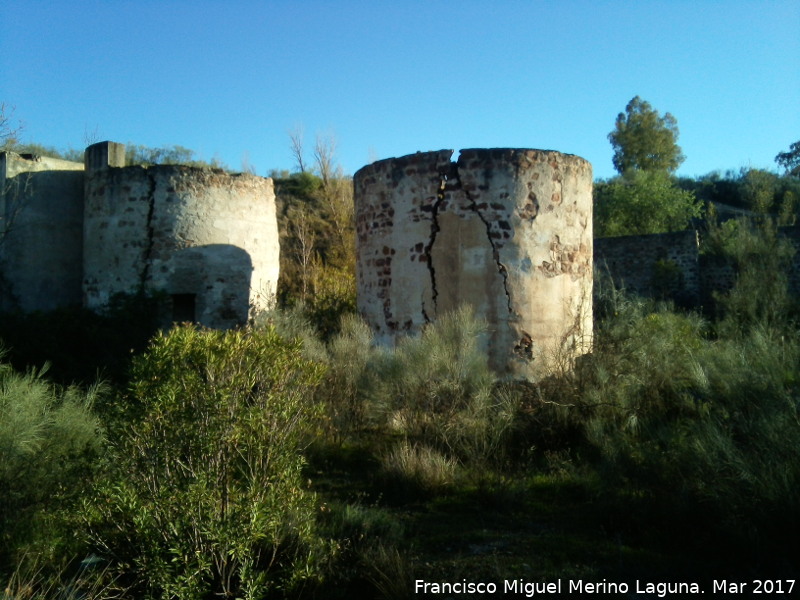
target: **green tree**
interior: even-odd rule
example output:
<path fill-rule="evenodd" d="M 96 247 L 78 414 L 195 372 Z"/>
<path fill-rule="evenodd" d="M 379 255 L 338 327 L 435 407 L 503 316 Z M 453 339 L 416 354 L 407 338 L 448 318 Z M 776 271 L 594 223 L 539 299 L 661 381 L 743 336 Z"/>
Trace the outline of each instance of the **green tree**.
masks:
<path fill-rule="evenodd" d="M 789 151 L 780 153 L 775 157 L 775 161 L 782 167 L 785 169 L 787 175 L 796 177 L 800 177 L 800 141 L 791 144 Z"/>
<path fill-rule="evenodd" d="M 797 203 L 800 196 L 800 178 L 791 176 L 788 171 L 784 177 L 763 169 L 743 168 L 735 180 L 738 197 L 734 203 L 759 215 L 777 215 L 778 225 L 793 225 L 797 219 Z"/>
<path fill-rule="evenodd" d="M 595 186 L 595 235 L 602 236 L 645 234 L 675 231 L 687 227 L 692 219 L 700 216 L 701 208 L 693 192 L 678 187 L 672 175 L 685 158 L 676 142 L 678 135 L 677 120 L 668 112 L 662 117 L 649 103 L 636 96 L 628 104 L 625 112 L 618 115 L 614 130 L 608 136 L 614 150 L 613 164 L 621 176 Z"/>
<path fill-rule="evenodd" d="M 712 223 L 705 241 L 707 253 L 732 266 L 736 274 L 735 286 L 725 294 L 715 294 L 715 299 L 724 317 L 718 324 L 718 330 L 725 335 L 734 335 L 761 327 L 775 332 L 792 322 L 793 301 L 789 292 L 788 273 L 796 250 L 788 240 L 779 234 L 776 221 L 771 218 L 760 218 L 757 222 L 744 219 L 731 219 L 719 225 Z"/>
<path fill-rule="evenodd" d="M 740 177 L 740 194 L 743 205 L 752 211 L 761 214 L 766 214 L 771 211 L 775 203 L 775 198 L 777 190 L 778 178 L 774 173 L 761 169 L 742 169 Z"/>
<path fill-rule="evenodd" d="M 693 192 L 680 189 L 674 185 L 671 177 L 665 171 L 634 171 L 595 186 L 595 237 L 660 233 L 685 229 L 690 223 L 691 219 L 701 216 L 701 205 L 696 199 Z"/>
<path fill-rule="evenodd" d="M 625 112 L 618 115 L 614 129 L 608 136 L 614 150 L 613 165 L 620 174 L 633 170 L 674 172 L 685 159 L 677 142 L 679 133 L 676 119 L 668 112 L 663 117 L 647 102 L 636 96 L 627 104 Z"/>

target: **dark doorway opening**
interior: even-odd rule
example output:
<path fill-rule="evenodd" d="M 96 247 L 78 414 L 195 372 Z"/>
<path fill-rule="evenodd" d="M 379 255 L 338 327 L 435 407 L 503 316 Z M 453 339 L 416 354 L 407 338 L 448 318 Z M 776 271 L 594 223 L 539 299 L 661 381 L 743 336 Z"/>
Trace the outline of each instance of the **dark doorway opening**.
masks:
<path fill-rule="evenodd" d="M 172 322 L 196 322 L 196 294 L 172 294 Z"/>

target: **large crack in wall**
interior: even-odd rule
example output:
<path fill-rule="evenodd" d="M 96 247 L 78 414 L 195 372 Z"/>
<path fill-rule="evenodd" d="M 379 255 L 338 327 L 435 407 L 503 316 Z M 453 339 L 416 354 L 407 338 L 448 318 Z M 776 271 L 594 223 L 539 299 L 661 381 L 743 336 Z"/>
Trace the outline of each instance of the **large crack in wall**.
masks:
<path fill-rule="evenodd" d="M 465 196 L 469 202 L 469 209 L 475 213 L 484 225 L 486 229 L 487 238 L 492 249 L 492 255 L 498 271 L 502 278 L 503 284 L 503 288 L 506 298 L 508 311 L 510 318 L 513 314 L 513 310 L 511 294 L 509 289 L 508 270 L 504 264 L 500 261 L 500 250 L 492 237 L 491 224 L 488 219 L 484 216 L 479 208 L 476 200 L 464 186 L 461 186 L 460 177 L 458 177 L 458 163 L 453 163 L 459 184 L 459 189 Z"/>
<path fill-rule="evenodd" d="M 438 235 L 442 230 L 439 218 L 439 213 L 443 206 L 444 210 L 458 214 L 460 208 L 465 208 L 475 214 L 484 226 L 492 257 L 496 268 L 502 279 L 503 291 L 509 316 L 514 314 L 509 282 L 508 270 L 501 260 L 500 255 L 500 248 L 493 238 L 491 221 L 481 212 L 477 201 L 462 183 L 459 168 L 460 159 L 456 161 L 451 161 L 446 169 L 440 169 L 440 177 L 435 201 L 431 213 L 431 233 L 428 243 L 424 248 L 431 280 L 433 304 L 436 312 L 438 292 L 433 256 L 433 248 Z M 422 311 L 426 323 L 431 321 L 423 302 Z M 460 194 L 467 200 L 466 204 L 458 202 Z M 485 178 L 490 178 L 492 173 L 484 173 Z M 447 248 L 446 251 L 453 251 L 453 248 Z M 487 184 L 487 188 L 492 187 Z"/>
<path fill-rule="evenodd" d="M 146 228 L 146 245 L 143 254 L 143 267 L 140 276 L 140 289 L 144 291 L 150 278 L 150 273 L 153 249 L 155 244 L 154 220 L 155 208 L 156 180 L 152 172 L 147 168 L 146 173 L 148 184 L 147 198 L 148 206 L 145 226 Z"/>
<path fill-rule="evenodd" d="M 445 192 L 447 185 L 448 175 L 446 171 L 440 171 L 440 178 L 438 187 L 436 191 L 436 199 L 432 206 L 431 213 L 431 225 L 429 241 L 424 248 L 424 254 L 430 278 L 431 286 L 431 295 L 433 306 L 433 313 L 436 314 L 437 310 L 437 304 L 438 290 L 437 290 L 435 269 L 433 262 L 432 248 L 435 243 L 437 235 L 441 230 L 438 219 L 438 215 L 440 207 L 445 198 Z M 422 315 L 426 323 L 430 323 L 433 321 L 427 311 L 423 297 L 421 304 L 421 309 Z"/>

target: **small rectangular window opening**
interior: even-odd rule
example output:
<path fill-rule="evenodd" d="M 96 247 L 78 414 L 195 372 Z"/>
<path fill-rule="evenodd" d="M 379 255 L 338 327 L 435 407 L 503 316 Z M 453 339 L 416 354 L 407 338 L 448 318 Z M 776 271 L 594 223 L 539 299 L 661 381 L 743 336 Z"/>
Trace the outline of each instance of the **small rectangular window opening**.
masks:
<path fill-rule="evenodd" d="M 196 294 L 172 294 L 172 322 L 196 322 Z"/>

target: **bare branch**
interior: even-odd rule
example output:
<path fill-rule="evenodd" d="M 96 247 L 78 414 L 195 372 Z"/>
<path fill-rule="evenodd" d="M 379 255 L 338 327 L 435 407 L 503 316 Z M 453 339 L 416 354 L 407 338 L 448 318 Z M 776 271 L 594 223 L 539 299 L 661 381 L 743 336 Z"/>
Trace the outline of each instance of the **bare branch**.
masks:
<path fill-rule="evenodd" d="M 23 128 L 21 124 L 17 123 L 16 127 L 12 127 L 12 117 L 16 107 L 7 105 L 4 101 L 0 105 L 0 150 L 4 150 L 13 147 L 18 141 L 18 137 L 20 132 Z"/>
<path fill-rule="evenodd" d="M 298 242 L 299 246 L 296 251 L 296 255 L 301 268 L 302 295 L 302 299 L 306 300 L 309 290 L 310 275 L 313 264 L 313 259 L 315 252 L 315 236 L 314 231 L 309 221 L 308 215 L 305 209 L 302 208 L 294 214 L 291 225 L 292 230 Z"/>
<path fill-rule="evenodd" d="M 95 125 L 94 129 L 90 130 L 88 126 L 85 123 L 84 130 L 83 139 L 84 147 L 87 147 L 100 141 L 99 125 Z"/>
<path fill-rule="evenodd" d="M 336 142 L 335 137 L 331 134 L 324 135 L 317 134 L 314 151 L 315 165 L 325 186 L 335 174 L 336 169 L 335 160 Z"/>
<path fill-rule="evenodd" d="M 301 173 L 306 173 L 306 167 L 304 159 L 304 130 L 302 125 L 298 125 L 293 129 L 288 132 L 290 143 L 290 150 Z"/>
<path fill-rule="evenodd" d="M 332 134 L 317 134 L 314 152 L 315 166 L 322 181 L 320 196 L 330 215 L 338 243 L 339 250 L 341 257 L 347 257 L 353 254 L 354 250 L 350 242 L 354 215 L 352 183 L 350 179 L 345 177 L 341 168 L 336 162 L 336 137 Z"/>

